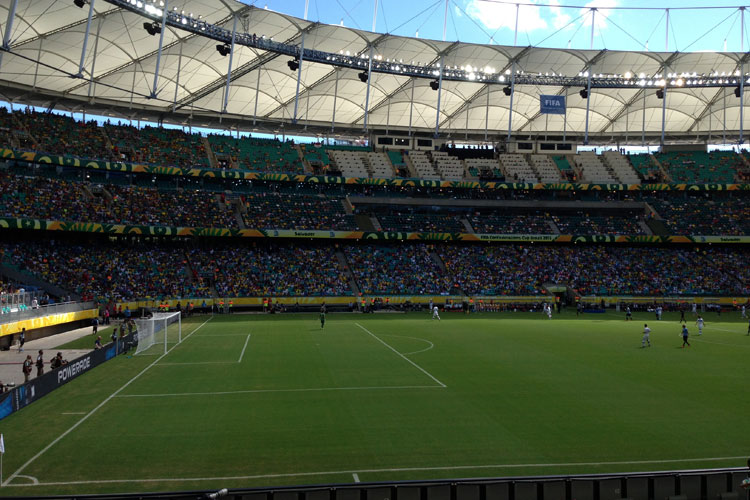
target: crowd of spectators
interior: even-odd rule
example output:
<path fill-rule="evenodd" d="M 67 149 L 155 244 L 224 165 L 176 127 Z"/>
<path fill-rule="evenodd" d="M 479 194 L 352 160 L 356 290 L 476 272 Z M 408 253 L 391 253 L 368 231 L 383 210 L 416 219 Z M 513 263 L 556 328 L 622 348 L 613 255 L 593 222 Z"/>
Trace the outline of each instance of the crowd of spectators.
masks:
<path fill-rule="evenodd" d="M 449 272 L 453 274 L 456 282 L 465 293 L 492 295 L 530 295 L 542 293 L 544 283 L 560 283 L 568 285 L 582 295 L 610 295 L 621 294 L 644 295 L 721 295 L 750 293 L 750 274 L 743 265 L 750 256 L 750 252 L 741 248 L 733 249 L 718 248 L 700 249 L 677 247 L 635 247 L 595 245 L 587 246 L 549 246 L 543 245 L 467 246 L 441 245 L 438 250 Z"/>
<path fill-rule="evenodd" d="M 361 293 L 368 295 L 447 295 L 464 293 L 474 295 L 544 295 L 544 283 L 565 284 L 581 295 L 630 295 L 639 296 L 694 295 L 750 295 L 750 273 L 746 265 L 750 251 L 741 247 L 651 247 L 611 245 L 516 245 L 397 243 L 298 244 L 258 243 L 230 243 L 202 248 L 185 248 L 182 244 L 121 239 L 113 241 L 96 240 L 85 244 L 49 240 L 0 243 L 0 256 L 3 262 L 75 294 L 96 299 L 132 300 L 140 298 L 186 298 L 220 296 L 336 296 L 353 294 L 350 277 Z M 335 255 L 342 250 L 347 265 L 342 264 Z"/>
<path fill-rule="evenodd" d="M 13 113 L 17 121 L 15 126 L 29 138 L 27 146 L 35 151 L 49 154 L 75 156 L 82 158 L 92 158 L 108 160 L 113 159 L 111 150 L 105 137 L 95 121 L 84 122 L 75 120 L 71 117 L 54 113 L 40 112 L 28 108 L 24 111 Z"/>
<path fill-rule="evenodd" d="M 735 197 L 724 199 L 705 197 L 692 197 L 687 200 L 651 197 L 648 201 L 662 218 L 670 233 L 675 234 L 704 235 L 727 235 L 734 236 L 750 234 L 750 200 L 746 197 Z"/>
<path fill-rule="evenodd" d="M 549 217 L 544 215 L 506 215 L 484 214 L 475 214 L 468 217 L 469 222 L 476 233 L 490 234 L 551 234 L 553 232 Z"/>
<path fill-rule="evenodd" d="M 552 220 L 562 234 L 582 234 L 586 235 L 590 234 L 603 235 L 629 235 L 646 234 L 643 227 L 639 223 L 638 218 L 633 218 L 610 216 L 594 216 L 587 214 L 581 215 L 567 215 L 563 216 L 553 215 Z"/>
<path fill-rule="evenodd" d="M 323 196 L 302 194 L 296 195 L 284 195 L 272 192 L 254 192 L 241 195 L 241 201 L 244 206 L 243 218 L 247 228 L 258 229 L 332 230 L 351 231 L 358 229 L 353 216 L 345 213 L 341 198 L 328 198 Z"/>
<path fill-rule="evenodd" d="M 102 199 L 89 196 L 84 190 L 81 184 L 53 178 L 16 176 L 0 170 L 0 215 L 7 217 L 22 217 L 81 222 L 87 221 L 92 222 L 111 221 L 111 217 L 107 213 L 106 207 Z"/>
<path fill-rule="evenodd" d="M 121 124 L 106 124 L 104 129 L 113 146 L 113 155 L 117 160 L 138 163 L 144 163 L 162 166 L 173 166 L 182 168 L 199 167 L 210 167 L 208 154 L 199 134 L 191 134 L 179 129 L 171 129 L 146 126 L 142 128 Z"/>
<path fill-rule="evenodd" d="M 360 292 L 366 294 L 422 294 L 447 295 L 454 292 L 454 284 L 451 275 L 443 272 L 430 253 L 433 250 L 430 245 L 420 244 L 405 244 L 401 245 L 348 245 L 344 247 L 344 252 Z"/>
<path fill-rule="evenodd" d="M 193 269 L 198 275 L 207 277 L 213 281 L 218 295 L 222 297 L 257 296 L 300 296 L 309 295 L 322 296 L 351 295 L 351 289 L 340 269 L 333 246 L 314 246 L 300 245 L 286 246 L 271 244 L 270 245 L 236 246 L 206 249 L 197 249 L 189 251 L 188 258 Z"/>
<path fill-rule="evenodd" d="M 210 295 L 207 287 L 193 281 L 189 275 L 183 250 L 171 245 L 132 244 L 124 242 L 81 244 L 52 241 L 43 242 L 8 242 L 1 244 L 3 261 L 22 271 L 35 275 L 48 282 L 80 296 L 97 298 L 110 297 L 116 300 L 130 300 L 145 298 L 206 296 Z"/>
<path fill-rule="evenodd" d="M 218 195 L 210 192 L 193 190 L 172 190 L 168 191 L 142 187 L 107 185 L 106 188 L 112 196 L 110 207 L 110 221 L 121 224 L 154 225 L 163 225 L 187 227 L 239 228 L 231 203 L 222 203 L 223 209 L 219 204 Z"/>

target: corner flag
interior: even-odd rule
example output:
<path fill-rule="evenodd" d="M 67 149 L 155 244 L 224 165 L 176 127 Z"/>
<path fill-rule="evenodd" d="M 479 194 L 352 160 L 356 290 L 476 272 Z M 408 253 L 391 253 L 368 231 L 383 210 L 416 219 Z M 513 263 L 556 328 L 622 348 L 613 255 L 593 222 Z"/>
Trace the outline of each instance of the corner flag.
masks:
<path fill-rule="evenodd" d="M 5 452 L 4 439 L 2 434 L 0 434 L 0 454 L 4 454 Z"/>

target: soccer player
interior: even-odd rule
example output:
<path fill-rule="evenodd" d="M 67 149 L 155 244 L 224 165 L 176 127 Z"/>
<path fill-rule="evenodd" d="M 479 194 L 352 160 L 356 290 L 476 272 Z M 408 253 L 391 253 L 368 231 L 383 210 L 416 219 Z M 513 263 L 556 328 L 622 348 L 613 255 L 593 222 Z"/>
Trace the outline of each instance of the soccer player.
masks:
<path fill-rule="evenodd" d="M 325 319 L 326 313 L 324 309 L 322 307 L 319 316 L 321 324 L 321 329 L 323 329 L 325 324 Z"/>
<path fill-rule="evenodd" d="M 699 315 L 696 321 L 696 326 L 697 324 L 699 332 L 698 334 L 699 336 L 702 335 L 702 330 L 704 325 L 704 321 L 702 317 L 702 316 Z"/>
<path fill-rule="evenodd" d="M 438 305 L 434 305 L 432 310 L 433 314 L 432 317 L 433 321 L 435 319 L 440 320 Z"/>
<path fill-rule="evenodd" d="M 632 314 L 631 310 L 629 306 L 627 306 L 626 309 L 626 321 L 631 320 L 632 322 Z"/>
<path fill-rule="evenodd" d="M 680 311 L 680 318 L 679 322 L 687 324 L 686 323 L 685 314 L 684 309 L 681 308 Z"/>
<path fill-rule="evenodd" d="M 552 319 L 552 312 L 551 307 L 549 304 L 545 304 L 544 307 L 544 311 L 548 317 L 548 319 Z"/>
<path fill-rule="evenodd" d="M 688 341 L 688 337 L 689 335 L 688 330 L 686 325 L 682 325 L 682 331 L 681 333 L 683 340 L 682 348 L 684 348 L 686 344 L 689 348 L 690 347 L 690 343 Z"/>
<path fill-rule="evenodd" d="M 644 324 L 643 336 L 642 341 L 642 348 L 647 346 L 645 345 L 647 344 L 649 348 L 651 346 L 650 341 L 650 334 L 649 336 L 651 329 L 646 325 L 648 324 Z"/>
<path fill-rule="evenodd" d="M 746 306 L 742 304 L 741 311 L 742 318 L 747 318 L 746 311 Z"/>

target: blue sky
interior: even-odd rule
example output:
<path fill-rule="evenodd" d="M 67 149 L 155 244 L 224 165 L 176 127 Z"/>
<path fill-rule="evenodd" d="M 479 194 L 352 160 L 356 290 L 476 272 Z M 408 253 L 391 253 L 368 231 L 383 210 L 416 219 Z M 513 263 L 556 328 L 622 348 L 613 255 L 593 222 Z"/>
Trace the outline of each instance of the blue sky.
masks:
<path fill-rule="evenodd" d="M 519 0 L 527 5 L 520 6 L 518 44 L 549 47 L 586 49 L 590 47 L 591 25 L 590 7 L 596 7 L 594 49 L 663 51 L 666 47 L 666 8 L 670 8 L 669 51 L 740 51 L 741 22 L 737 4 L 710 0 L 654 1 L 642 0 Z M 477 43 L 513 44 L 516 4 L 495 0 L 448 0 L 446 39 Z M 378 0 L 376 31 L 411 37 L 442 39 L 445 16 L 445 0 Z M 343 25 L 371 31 L 375 0 L 309 0 L 308 20 Z M 299 17 L 304 17 L 305 0 L 242 0 L 247 3 Z M 750 16 L 749 9 L 745 21 L 745 50 L 750 49 L 748 39 Z M 685 7 L 707 7 L 711 9 L 682 10 Z M 721 5 L 735 6 L 733 8 L 714 8 Z"/>

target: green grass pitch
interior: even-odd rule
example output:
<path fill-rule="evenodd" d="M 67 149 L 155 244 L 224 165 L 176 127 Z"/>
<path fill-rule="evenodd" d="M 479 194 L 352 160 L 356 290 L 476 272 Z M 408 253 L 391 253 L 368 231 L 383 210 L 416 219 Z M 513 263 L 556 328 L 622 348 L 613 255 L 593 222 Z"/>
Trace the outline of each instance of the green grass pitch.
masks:
<path fill-rule="evenodd" d="M 683 349 L 676 315 L 668 314 L 659 322 L 651 314 L 636 313 L 631 323 L 620 314 L 556 315 L 550 320 L 538 313 L 443 314 L 439 323 L 426 314 L 330 314 L 322 331 L 317 315 L 196 317 L 183 321 L 183 341 L 163 357 L 157 352 L 112 360 L 0 422 L 5 441 L 3 495 L 25 495 L 176 490 L 305 484 L 369 481 L 700 468 L 744 465 L 750 450 L 750 435 L 747 431 L 750 338 L 739 314 L 707 315 L 704 335 L 698 338 L 694 318 L 689 321 L 692 347 Z M 650 348 L 640 348 L 644 321 L 652 328 Z M 94 337 L 79 341 L 88 346 Z"/>

